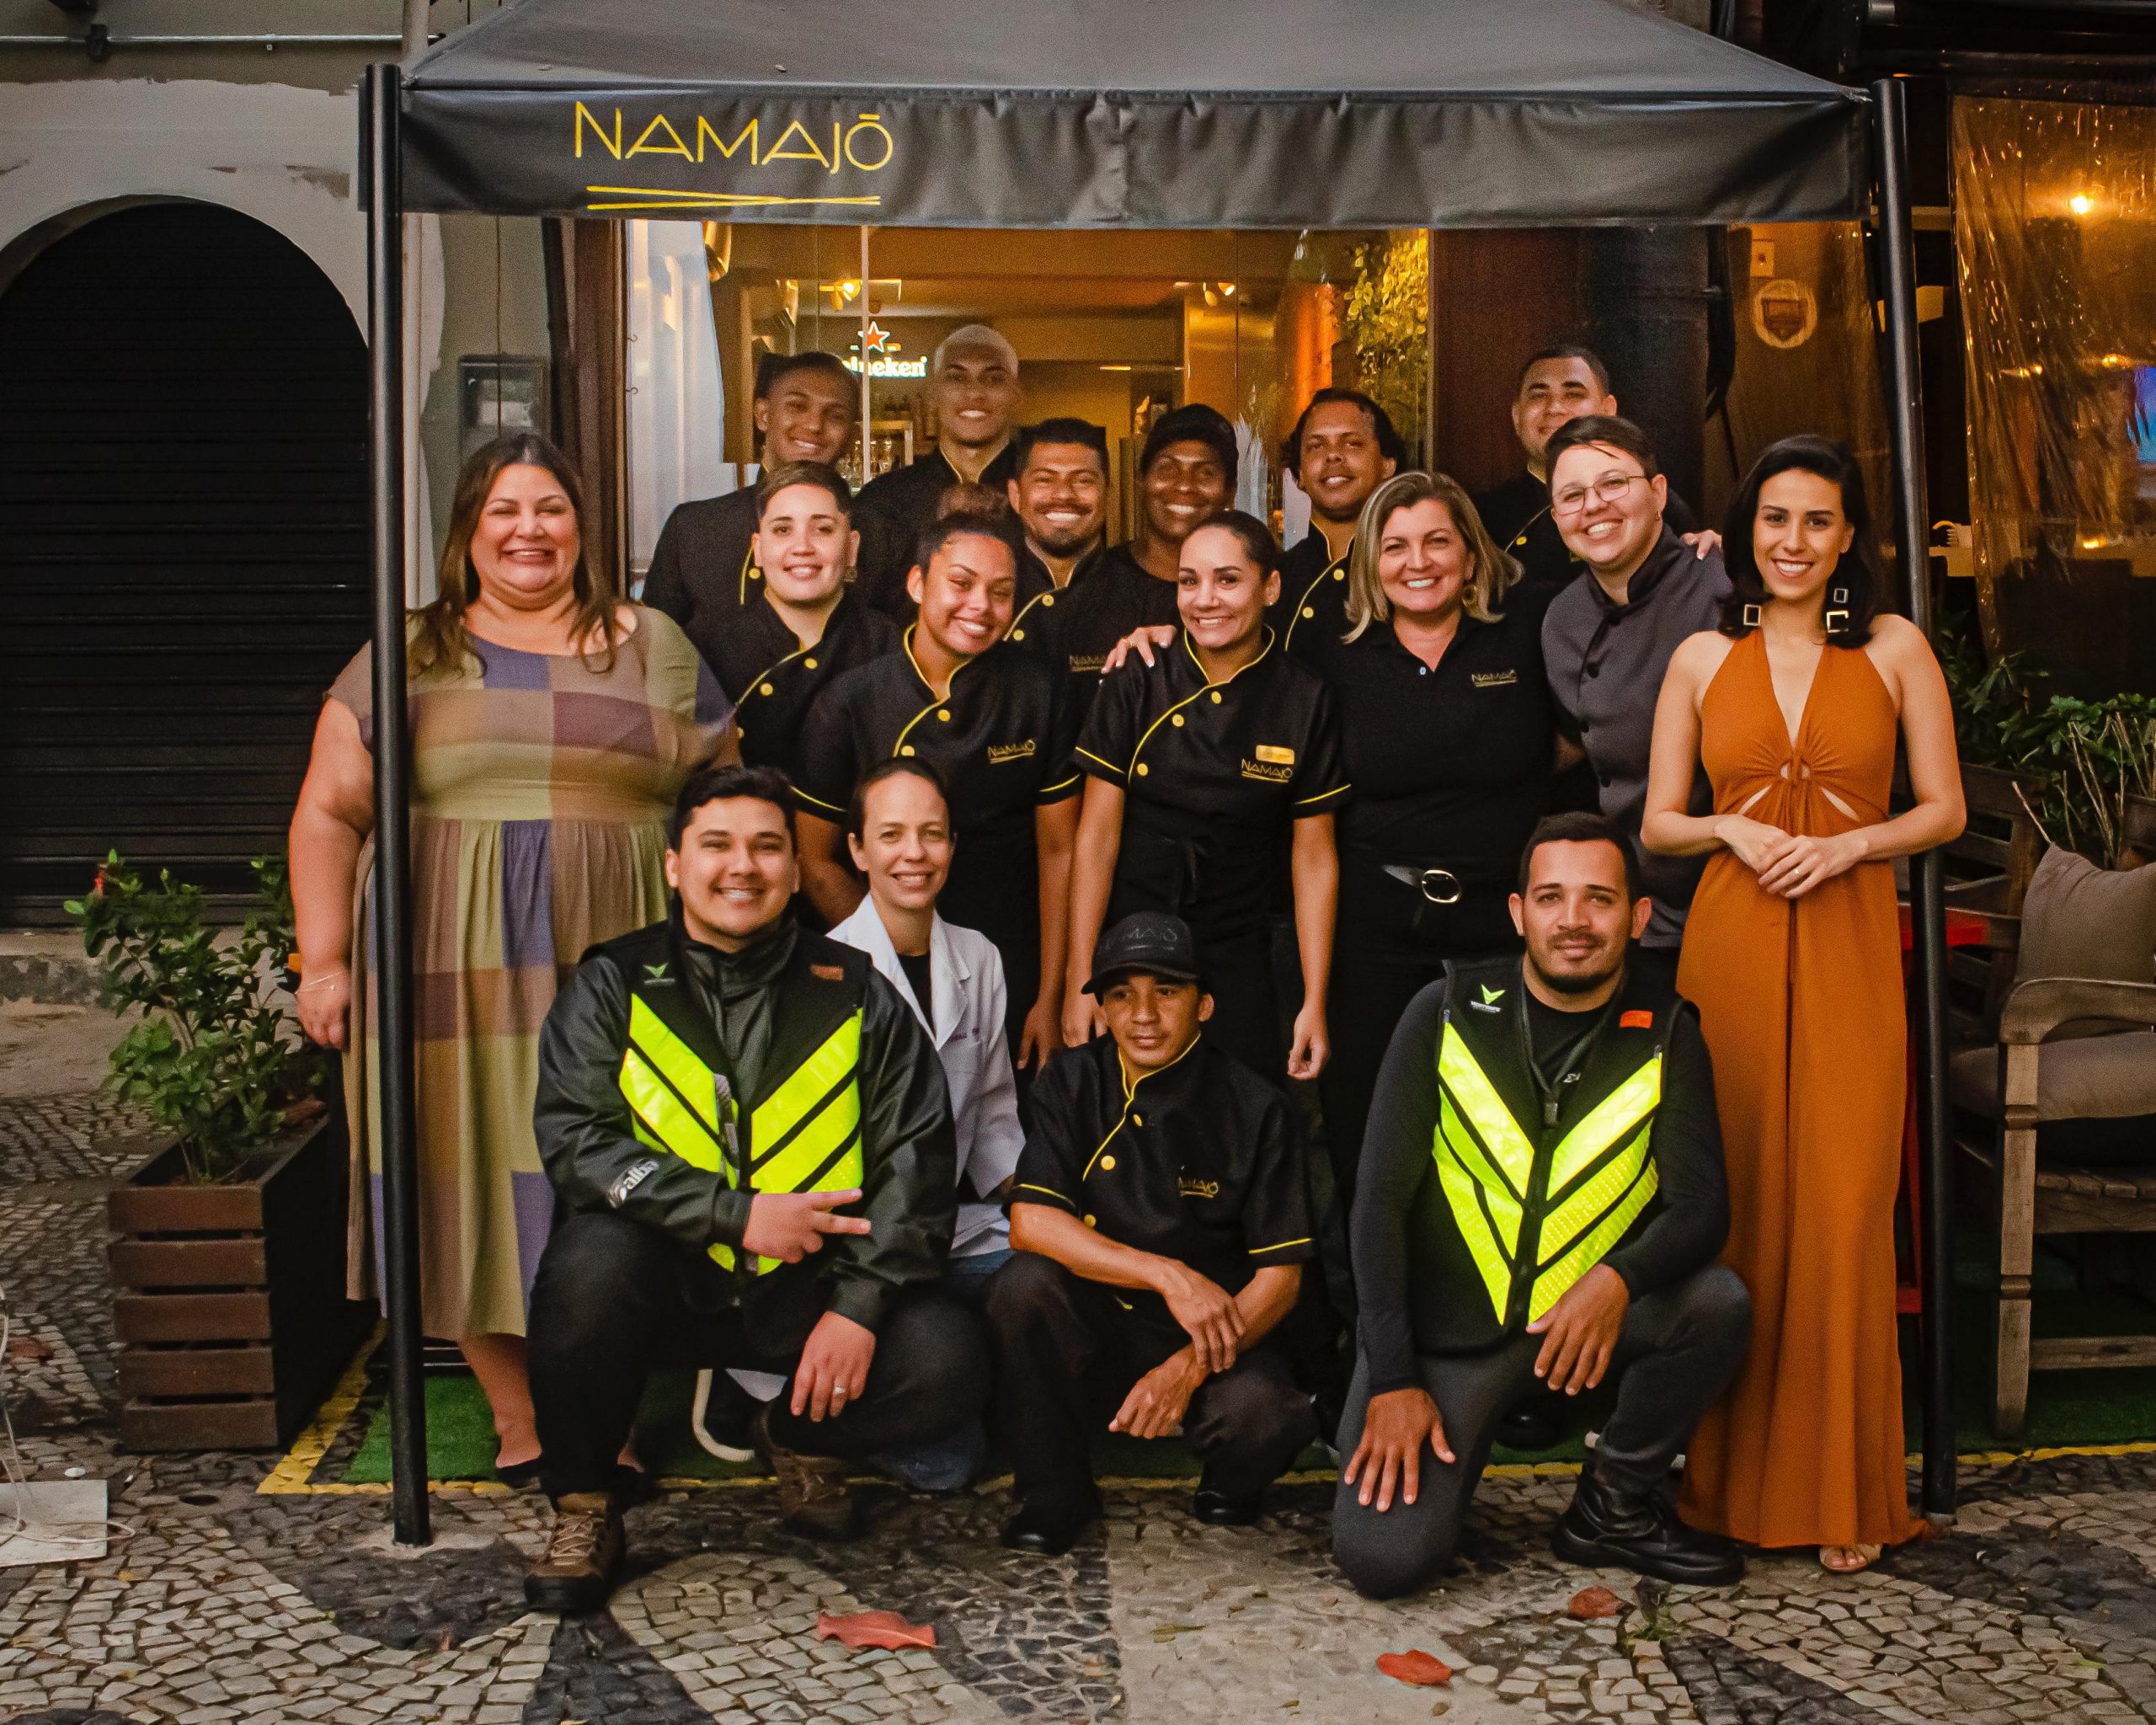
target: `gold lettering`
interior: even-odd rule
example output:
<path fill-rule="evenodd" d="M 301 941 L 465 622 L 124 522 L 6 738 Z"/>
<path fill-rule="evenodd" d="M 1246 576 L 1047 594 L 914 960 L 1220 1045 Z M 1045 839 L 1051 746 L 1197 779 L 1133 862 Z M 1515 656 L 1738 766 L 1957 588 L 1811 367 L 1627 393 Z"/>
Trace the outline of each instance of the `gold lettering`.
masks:
<path fill-rule="evenodd" d="M 685 159 L 692 159 L 691 151 L 665 116 L 661 113 L 654 116 L 627 153 L 631 158 L 643 153 L 675 154 Z M 662 129 L 668 143 L 651 143 L 650 139 Z"/>
<path fill-rule="evenodd" d="M 602 146 L 606 147 L 616 160 L 622 158 L 622 119 L 620 109 L 615 109 L 612 136 L 609 138 L 605 128 L 581 100 L 575 104 L 574 156 L 579 160 L 582 157 L 584 130 L 587 122 Z"/>
<path fill-rule="evenodd" d="M 829 168 L 830 173 L 835 175 L 838 173 L 841 163 L 841 126 L 835 120 L 833 123 L 833 137 Z"/>
<path fill-rule="evenodd" d="M 854 167 L 866 172 L 878 171 L 888 165 L 894 152 L 894 142 L 890 132 L 882 125 L 878 114 L 862 112 L 854 125 L 845 132 L 844 152 L 846 161 Z M 880 141 L 883 152 L 875 162 L 864 161 L 856 151 L 855 136 L 864 131 L 872 133 L 872 142 Z"/>
<path fill-rule="evenodd" d="M 751 165 L 756 161 L 759 120 L 752 117 L 730 145 L 723 141 L 706 117 L 698 116 L 696 161 L 702 162 L 706 137 L 718 150 L 723 158 L 729 159 L 746 142 Z"/>
<path fill-rule="evenodd" d="M 762 155 L 761 164 L 777 160 L 813 160 L 819 165 L 829 166 L 820 148 L 799 120 L 791 120 L 775 144 Z M 785 147 L 798 132 L 806 150 L 794 150 Z"/>

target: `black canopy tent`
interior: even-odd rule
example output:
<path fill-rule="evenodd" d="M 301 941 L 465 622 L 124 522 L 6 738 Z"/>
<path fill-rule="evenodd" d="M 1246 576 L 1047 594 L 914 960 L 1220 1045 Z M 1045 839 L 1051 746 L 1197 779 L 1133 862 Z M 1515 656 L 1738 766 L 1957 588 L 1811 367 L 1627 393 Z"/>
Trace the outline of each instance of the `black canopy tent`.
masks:
<path fill-rule="evenodd" d="M 404 718 L 401 213 L 416 211 L 995 228 L 1369 228 L 1733 223 L 1871 217 L 1876 222 L 1897 543 L 1911 618 L 1929 623 L 1913 280 L 1901 89 L 1883 83 L 1869 97 L 1796 72 L 1619 0 L 1338 0 L 1319 13 L 1280 0 L 925 0 L 899 11 L 818 0 L 519 0 L 398 67 L 371 68 L 361 108 L 370 242 L 375 622 L 380 1075 L 396 1537 L 423 1544 L 428 1522 L 418 1321 Z M 1921 1117 L 1926 1135 L 1924 1510 L 1951 1513 L 1955 1477 L 1948 1375 L 1943 911 L 1936 857 L 1915 868 Z"/>

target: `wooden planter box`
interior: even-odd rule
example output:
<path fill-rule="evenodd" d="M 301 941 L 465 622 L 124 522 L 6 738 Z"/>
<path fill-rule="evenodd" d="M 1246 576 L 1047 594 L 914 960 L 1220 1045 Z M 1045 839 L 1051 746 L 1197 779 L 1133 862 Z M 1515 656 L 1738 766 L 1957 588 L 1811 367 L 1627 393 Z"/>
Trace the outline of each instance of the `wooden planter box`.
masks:
<path fill-rule="evenodd" d="M 344 1299 L 347 1174 L 342 1114 L 335 1110 L 254 1157 L 231 1178 L 213 1185 L 189 1183 L 178 1146 L 163 1148 L 108 1196 L 122 1446 L 133 1451 L 274 1448 L 289 1445 L 328 1393 L 372 1322 L 372 1305 Z"/>

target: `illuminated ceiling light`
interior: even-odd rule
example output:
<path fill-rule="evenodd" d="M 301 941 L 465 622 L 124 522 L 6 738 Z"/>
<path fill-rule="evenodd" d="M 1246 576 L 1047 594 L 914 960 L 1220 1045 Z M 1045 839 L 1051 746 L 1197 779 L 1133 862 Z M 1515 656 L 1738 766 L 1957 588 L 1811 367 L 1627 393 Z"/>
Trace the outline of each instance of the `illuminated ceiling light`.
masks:
<path fill-rule="evenodd" d="M 2086 193 L 2076 193 L 2068 200 L 2069 208 L 2076 216 L 2088 216 L 2095 208 L 2095 200 Z"/>
<path fill-rule="evenodd" d="M 1219 285 L 1221 293 L 1224 296 L 1233 297 L 1236 291 L 1236 286 L 1234 282 L 1224 281 Z"/>
<path fill-rule="evenodd" d="M 1134 368 L 1130 364 L 1102 364 L 1099 368 L 1102 371 L 1125 373 L 1130 372 Z"/>

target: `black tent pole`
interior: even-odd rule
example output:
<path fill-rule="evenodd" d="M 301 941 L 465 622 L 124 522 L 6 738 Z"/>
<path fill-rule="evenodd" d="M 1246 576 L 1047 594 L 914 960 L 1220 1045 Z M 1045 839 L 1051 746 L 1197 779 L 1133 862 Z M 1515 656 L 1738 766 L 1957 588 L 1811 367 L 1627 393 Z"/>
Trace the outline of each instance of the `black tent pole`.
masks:
<path fill-rule="evenodd" d="M 419 1307 L 408 829 L 403 506 L 403 260 L 398 131 L 400 81 L 396 66 L 376 64 L 366 71 L 362 108 L 362 158 L 366 174 L 369 247 L 370 468 L 372 579 L 374 864 L 371 886 L 375 938 L 371 960 L 376 1020 L 379 1150 L 382 1174 L 382 1235 L 395 1541 L 413 1546 L 430 1543 Z"/>
<path fill-rule="evenodd" d="M 1914 969 L 1917 979 L 1917 1114 L 1923 1154 L 1922 1263 L 1923 1464 L 1921 1503 L 1925 1515 L 1951 1519 L 1956 1508 L 1956 1476 L 1951 1325 L 1953 1167 L 1947 1118 L 1944 889 L 1941 855 L 1935 848 L 1913 857 L 1910 870 Z M 1874 82 L 1879 201 L 1876 250 L 1883 291 L 1888 428 L 1893 462 L 1894 511 L 1898 557 L 1907 585 L 1908 617 L 1929 638 L 1933 625 L 1905 86 L 1892 78 Z"/>

